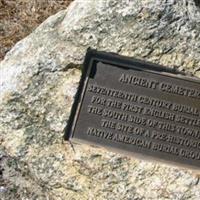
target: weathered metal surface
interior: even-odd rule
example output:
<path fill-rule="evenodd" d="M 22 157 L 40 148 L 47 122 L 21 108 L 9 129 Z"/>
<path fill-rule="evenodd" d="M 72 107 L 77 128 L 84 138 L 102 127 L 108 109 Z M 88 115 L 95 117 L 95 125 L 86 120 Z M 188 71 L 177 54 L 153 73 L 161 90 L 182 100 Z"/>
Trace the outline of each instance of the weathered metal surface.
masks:
<path fill-rule="evenodd" d="M 66 129 L 65 138 L 72 141 L 84 142 L 113 149 L 119 151 L 146 158 L 154 159 L 196 168 L 200 168 L 200 84 L 199 80 L 188 77 L 172 69 L 137 60 L 124 57 L 114 54 L 89 50 L 86 56 L 82 76 L 69 121 Z"/>

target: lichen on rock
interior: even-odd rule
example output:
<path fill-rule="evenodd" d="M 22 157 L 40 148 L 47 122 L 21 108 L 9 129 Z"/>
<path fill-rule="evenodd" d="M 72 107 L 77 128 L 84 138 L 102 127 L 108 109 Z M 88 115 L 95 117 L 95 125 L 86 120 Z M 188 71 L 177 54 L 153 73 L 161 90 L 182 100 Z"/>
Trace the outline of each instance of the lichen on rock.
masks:
<path fill-rule="evenodd" d="M 75 0 L 68 8 L 49 18 L 43 23 L 30 35 L 16 44 L 0 64 L 0 181 L 0 198 L 5 199 L 78 199 L 110 199 L 147 199 L 171 199 L 176 200 L 191 199 L 196 200 L 200 199 L 200 186 L 198 176 L 187 170 L 162 164 L 143 161 L 92 147 L 77 144 L 72 148 L 70 144 L 62 141 L 63 132 L 67 122 L 73 100 L 81 74 L 81 67 L 85 53 L 88 47 L 109 51 L 165 65 L 189 72 L 196 76 L 200 77 L 200 8 L 196 6 L 193 0 L 178 1 L 174 0 L 165 1 L 159 0 L 101 0 L 87 1 Z"/>

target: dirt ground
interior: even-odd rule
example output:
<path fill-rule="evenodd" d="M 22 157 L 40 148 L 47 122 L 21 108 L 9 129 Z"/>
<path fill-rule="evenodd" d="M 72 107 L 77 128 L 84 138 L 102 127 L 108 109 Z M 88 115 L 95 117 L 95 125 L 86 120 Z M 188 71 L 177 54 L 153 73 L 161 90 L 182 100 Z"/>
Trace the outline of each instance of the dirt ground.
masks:
<path fill-rule="evenodd" d="M 2 60 L 4 56 L 12 47 L 15 43 L 23 38 L 33 31 L 36 27 L 48 17 L 65 8 L 74 0 L 0 0 L 0 60 Z"/>

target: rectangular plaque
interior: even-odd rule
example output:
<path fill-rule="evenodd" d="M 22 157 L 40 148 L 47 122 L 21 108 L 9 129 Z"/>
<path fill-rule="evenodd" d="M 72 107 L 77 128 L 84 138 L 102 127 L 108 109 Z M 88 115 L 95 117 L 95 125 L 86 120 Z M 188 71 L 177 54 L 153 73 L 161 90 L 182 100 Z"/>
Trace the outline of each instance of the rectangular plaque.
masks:
<path fill-rule="evenodd" d="M 162 161 L 194 168 L 200 170 L 200 83 L 199 79 L 189 77 L 173 69 L 114 54 L 89 49 L 86 55 L 82 75 L 79 86 L 71 112 L 64 138 L 73 142 L 83 142 L 115 150 L 135 156 Z"/>

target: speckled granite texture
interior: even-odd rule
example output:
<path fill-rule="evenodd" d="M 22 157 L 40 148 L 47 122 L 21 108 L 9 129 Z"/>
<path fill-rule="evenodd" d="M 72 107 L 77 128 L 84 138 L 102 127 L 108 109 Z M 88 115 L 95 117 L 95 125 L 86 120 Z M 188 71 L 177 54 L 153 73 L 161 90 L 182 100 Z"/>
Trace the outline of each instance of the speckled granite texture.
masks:
<path fill-rule="evenodd" d="M 81 74 L 80 69 L 86 50 L 89 46 L 96 49 L 110 51 L 156 63 L 174 67 L 200 77 L 200 8 L 191 0 L 76 0 L 66 9 L 49 18 L 27 37 L 16 44 L 0 64 L 0 199 L 11 200 L 25 199 L 38 200 L 162 200 L 200 200 L 200 185 L 198 175 L 191 171 L 162 164 L 144 161 L 119 155 L 105 150 L 83 145 L 75 145 L 73 150 L 70 144 L 62 141 L 63 131 L 66 125 L 73 99 Z"/>

